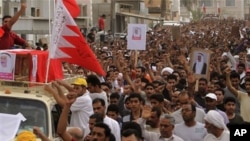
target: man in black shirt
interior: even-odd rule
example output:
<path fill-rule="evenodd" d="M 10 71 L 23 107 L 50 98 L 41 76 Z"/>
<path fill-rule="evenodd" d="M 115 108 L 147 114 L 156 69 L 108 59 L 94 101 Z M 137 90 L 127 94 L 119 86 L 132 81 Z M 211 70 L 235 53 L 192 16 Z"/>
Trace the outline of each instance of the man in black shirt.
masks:
<path fill-rule="evenodd" d="M 90 43 L 96 42 L 95 41 L 96 36 L 95 38 L 96 35 L 96 30 L 95 29 L 91 29 L 91 31 L 87 36 L 87 41 Z"/>

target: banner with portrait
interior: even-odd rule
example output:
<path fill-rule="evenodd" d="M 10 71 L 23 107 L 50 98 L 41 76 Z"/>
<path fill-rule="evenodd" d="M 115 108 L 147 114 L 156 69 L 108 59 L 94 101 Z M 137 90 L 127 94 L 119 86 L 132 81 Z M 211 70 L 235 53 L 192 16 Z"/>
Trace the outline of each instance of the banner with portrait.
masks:
<path fill-rule="evenodd" d="M 146 31 L 147 27 L 146 24 L 128 24 L 128 34 L 127 38 L 128 42 L 127 45 L 127 49 L 132 50 L 145 50 L 146 48 Z"/>
<path fill-rule="evenodd" d="M 9 80 L 14 80 L 15 65 L 16 55 L 15 53 L 11 53 L 4 51 L 0 51 L 0 79 Z"/>
<path fill-rule="evenodd" d="M 190 70 L 195 74 L 197 78 L 201 78 L 201 77 L 205 78 L 209 80 L 209 68 L 211 53 L 209 50 L 194 48 L 193 48 L 191 53 L 190 60 L 190 68 L 191 66 Z"/>

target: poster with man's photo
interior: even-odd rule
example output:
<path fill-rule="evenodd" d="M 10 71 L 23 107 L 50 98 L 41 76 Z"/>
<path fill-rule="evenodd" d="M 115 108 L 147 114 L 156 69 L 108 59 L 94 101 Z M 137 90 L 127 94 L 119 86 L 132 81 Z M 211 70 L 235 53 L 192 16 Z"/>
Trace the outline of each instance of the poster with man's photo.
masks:
<path fill-rule="evenodd" d="M 146 28 L 147 28 L 146 24 L 128 24 L 128 32 L 127 41 L 128 39 L 127 48 L 129 50 L 145 50 L 146 48 Z"/>
<path fill-rule="evenodd" d="M 15 66 L 16 54 L 7 52 L 5 51 L 0 51 L 0 79 L 7 80 L 14 80 L 14 74 Z"/>
<path fill-rule="evenodd" d="M 210 51 L 203 49 L 194 48 L 192 51 L 190 58 L 191 59 L 190 62 L 191 71 L 199 78 L 201 77 L 208 78 L 209 74 L 210 55 L 211 53 Z"/>

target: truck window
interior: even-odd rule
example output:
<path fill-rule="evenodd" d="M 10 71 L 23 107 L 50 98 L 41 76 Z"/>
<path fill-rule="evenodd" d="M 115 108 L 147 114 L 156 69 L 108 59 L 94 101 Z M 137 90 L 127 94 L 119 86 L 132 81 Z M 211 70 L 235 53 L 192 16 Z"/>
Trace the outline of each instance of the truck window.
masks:
<path fill-rule="evenodd" d="M 52 133 L 53 131 L 53 136 L 56 137 L 57 130 L 56 132 L 57 128 L 57 127 L 59 119 L 61 112 L 61 107 L 57 104 L 55 104 L 52 109 L 51 113 L 52 117 L 52 121 L 53 125 L 52 123 L 53 128 Z"/>
<path fill-rule="evenodd" d="M 26 119 L 26 121 L 22 122 L 21 123 L 18 132 L 22 131 L 23 130 L 28 130 L 32 131 L 34 126 L 40 127 L 41 131 L 46 135 L 48 135 L 48 118 L 46 105 L 42 102 L 37 100 L 32 100 L 19 98 L 7 97 L 1 97 L 0 100 L 0 113 L 12 114 L 16 115 L 15 114 L 21 113 Z"/>

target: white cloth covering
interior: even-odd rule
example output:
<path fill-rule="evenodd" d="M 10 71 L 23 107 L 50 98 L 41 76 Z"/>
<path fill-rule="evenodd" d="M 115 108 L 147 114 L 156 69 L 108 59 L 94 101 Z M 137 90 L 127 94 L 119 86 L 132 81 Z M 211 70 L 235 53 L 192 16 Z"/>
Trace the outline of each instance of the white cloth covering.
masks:
<path fill-rule="evenodd" d="M 15 138 L 16 135 L 18 131 L 21 121 L 25 121 L 27 119 L 20 113 L 16 114 L 18 115 L 6 114 L 0 113 L 0 122 L 1 120 L 0 129 L 0 141 L 8 141 Z"/>
<path fill-rule="evenodd" d="M 209 110 L 209 112 L 205 115 L 204 119 L 211 124 L 212 124 L 218 128 L 228 130 L 226 126 L 223 118 L 220 113 L 215 110 Z"/>
<path fill-rule="evenodd" d="M 166 67 L 162 69 L 161 74 L 161 75 L 166 71 L 171 74 L 172 74 L 174 70 L 173 69 L 169 67 Z"/>

